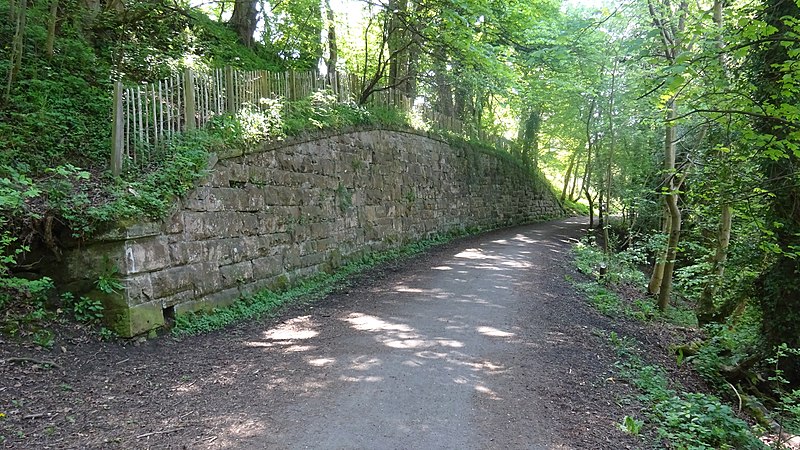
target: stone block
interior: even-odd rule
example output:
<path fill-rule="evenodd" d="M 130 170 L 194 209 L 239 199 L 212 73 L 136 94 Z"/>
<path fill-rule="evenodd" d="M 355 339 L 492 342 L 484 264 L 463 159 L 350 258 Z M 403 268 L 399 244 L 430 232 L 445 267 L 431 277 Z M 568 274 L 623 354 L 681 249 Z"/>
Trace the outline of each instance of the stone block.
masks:
<path fill-rule="evenodd" d="M 183 213 L 184 233 L 189 240 L 202 240 L 211 237 L 205 225 L 206 213 L 200 212 L 191 212 L 187 211 Z"/>
<path fill-rule="evenodd" d="M 239 263 L 222 266 L 219 267 L 219 271 L 221 278 L 221 282 L 223 287 L 237 286 L 242 283 L 249 281 L 253 279 L 253 267 L 251 261 L 244 261 Z"/>
<path fill-rule="evenodd" d="M 254 279 L 264 279 L 278 275 L 284 271 L 282 255 L 277 253 L 276 255 L 253 259 L 252 262 L 252 274 Z"/>
<path fill-rule="evenodd" d="M 162 306 L 160 301 L 155 301 L 130 307 L 126 306 L 122 308 L 107 307 L 107 326 L 121 336 L 126 337 L 132 337 L 162 326 L 165 324 Z"/>
<path fill-rule="evenodd" d="M 125 303 L 129 306 L 133 306 L 149 302 L 155 299 L 151 279 L 151 273 L 144 273 L 142 274 L 136 275 L 124 278 L 122 281 L 125 287 L 124 290 Z"/>
<path fill-rule="evenodd" d="M 195 269 L 195 265 L 189 265 L 162 270 L 151 274 L 151 287 L 154 298 L 157 299 L 168 297 L 184 291 L 194 292 L 198 280 L 195 278 L 199 275 Z"/>
<path fill-rule="evenodd" d="M 213 237 L 220 238 L 241 236 L 243 224 L 242 218 L 246 213 L 231 211 L 229 212 L 219 212 L 207 213 L 203 219 L 203 225 L 206 237 Z"/>
<path fill-rule="evenodd" d="M 168 234 L 176 234 L 183 233 L 184 229 L 184 210 L 178 210 L 168 216 L 164 222 L 162 228 L 162 232 Z"/>
<path fill-rule="evenodd" d="M 121 241 L 159 235 L 161 231 L 162 222 L 153 222 L 133 223 L 121 222 L 102 232 L 97 234 L 91 239 L 94 241 L 106 242 Z"/>
<path fill-rule="evenodd" d="M 163 308 L 166 308 L 180 304 L 192 301 L 195 299 L 195 295 L 193 291 L 183 291 L 173 295 L 159 299 Z"/>
<path fill-rule="evenodd" d="M 204 312 L 209 312 L 216 308 L 228 307 L 240 299 L 239 289 L 235 287 L 207 295 L 199 299 L 175 305 L 174 309 L 176 316 L 181 316 L 189 313 Z"/>
<path fill-rule="evenodd" d="M 219 211 L 224 209 L 228 203 L 228 199 L 218 196 L 219 192 L 226 189 L 231 189 L 226 187 L 213 187 L 207 186 L 198 188 L 187 194 L 183 200 L 185 208 L 192 211 Z"/>
<path fill-rule="evenodd" d="M 129 275 L 138 273 L 151 271 L 171 266 L 170 252 L 168 240 L 166 236 L 155 236 L 157 237 L 142 238 L 134 240 L 126 241 L 124 247 L 124 264 L 120 269 L 121 275 Z"/>

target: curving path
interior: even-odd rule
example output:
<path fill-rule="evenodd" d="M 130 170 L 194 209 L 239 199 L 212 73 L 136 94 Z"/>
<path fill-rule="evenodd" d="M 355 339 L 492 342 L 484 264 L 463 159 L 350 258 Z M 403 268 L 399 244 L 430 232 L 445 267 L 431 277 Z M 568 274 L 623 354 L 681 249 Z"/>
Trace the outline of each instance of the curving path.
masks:
<path fill-rule="evenodd" d="M 126 349 L 110 344 L 94 349 L 89 345 L 72 347 L 57 359 L 65 371 L 19 377 L 23 382 L 44 383 L 41 401 L 54 403 L 47 409 L 60 412 L 50 420 L 59 432 L 46 435 L 42 422 L 8 420 L 0 426 L 19 426 L 30 436 L 17 442 L 52 448 L 421 449 L 525 448 L 530 449 L 616 449 L 636 447 L 615 425 L 626 414 L 614 403 L 621 389 L 609 375 L 615 357 L 597 330 L 606 327 L 608 321 L 583 304 L 567 279 L 576 276 L 569 265 L 569 246 L 582 234 L 583 220 L 569 219 L 497 231 L 457 241 L 417 258 L 361 276 L 349 290 L 336 293 L 310 307 L 298 308 L 272 324 L 254 323 L 178 343 L 163 339 Z M 0 375 L 6 376 L 19 369 L 3 366 Z M 70 392 L 55 387 L 68 383 Z"/>

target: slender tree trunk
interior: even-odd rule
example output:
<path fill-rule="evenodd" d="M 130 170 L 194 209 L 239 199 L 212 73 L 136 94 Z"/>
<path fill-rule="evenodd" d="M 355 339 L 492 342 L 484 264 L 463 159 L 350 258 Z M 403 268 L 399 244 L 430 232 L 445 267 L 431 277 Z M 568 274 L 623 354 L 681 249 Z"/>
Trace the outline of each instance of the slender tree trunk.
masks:
<path fill-rule="evenodd" d="M 585 175 L 582 188 L 583 188 L 585 195 L 587 199 L 589 210 L 589 216 L 590 220 L 589 225 L 589 229 L 594 228 L 594 199 L 590 193 L 591 174 L 591 170 L 592 156 L 593 146 L 590 141 L 588 149 L 588 154 L 585 172 Z"/>
<path fill-rule="evenodd" d="M 560 202 L 563 204 L 565 202 L 570 180 L 571 180 L 572 176 L 572 172 L 575 165 L 576 160 L 577 150 L 575 150 L 570 156 L 566 173 L 564 179 L 562 191 L 560 198 Z"/>
<path fill-rule="evenodd" d="M 662 282 L 664 274 L 664 267 L 666 259 L 666 246 L 659 250 L 654 265 L 648 285 L 648 292 L 652 295 L 658 295 Z M 669 231 L 671 227 L 671 218 L 666 207 L 664 207 L 664 217 L 662 227 L 662 234 L 666 235 Z"/>
<path fill-rule="evenodd" d="M 5 94 L 5 100 L 7 103 L 10 99 L 12 87 L 22 67 L 22 58 L 24 50 L 24 40 L 26 24 L 27 10 L 27 0 L 20 0 L 14 9 L 16 28 L 14 37 L 12 43 L 12 48 L 10 54 L 11 64 L 9 70 Z"/>
<path fill-rule="evenodd" d="M 573 173 L 573 177 L 569 194 L 569 200 L 574 202 L 576 199 L 575 194 L 578 183 L 579 177 L 582 181 L 583 177 L 579 175 L 579 170 L 577 170 L 581 167 L 582 157 L 582 153 L 579 149 L 575 151 L 577 154 L 576 158 L 575 169 Z M 582 189 L 577 192 L 581 192 Z"/>
<path fill-rule="evenodd" d="M 722 205 L 715 252 L 711 260 L 712 271 L 710 279 L 706 284 L 698 302 L 698 320 L 701 325 L 711 321 L 716 312 L 714 304 L 714 300 L 719 284 L 723 277 L 725 269 L 732 225 L 732 209 L 729 204 Z"/>
<path fill-rule="evenodd" d="M 435 81 L 438 94 L 438 102 L 440 113 L 449 116 L 453 115 L 453 100 L 451 87 L 447 80 L 446 68 L 443 61 L 436 65 L 438 66 L 435 70 Z"/>
<path fill-rule="evenodd" d="M 732 208 L 730 204 L 724 202 L 721 207 L 720 220 L 718 229 L 714 255 L 710 258 L 711 268 L 710 277 L 704 288 L 699 300 L 697 316 L 699 324 L 704 324 L 714 320 L 725 320 L 728 311 L 732 312 L 736 309 L 727 305 L 718 311 L 714 304 L 714 298 L 724 274 L 732 225 Z M 721 71 L 727 75 L 725 68 L 723 33 L 723 0 L 715 0 L 713 4 L 713 18 L 717 28 L 716 32 L 717 46 L 719 53 L 719 62 Z M 721 159 L 724 154 L 720 152 L 716 156 Z"/>
<path fill-rule="evenodd" d="M 610 204 L 612 192 L 612 170 L 615 154 L 615 147 L 616 143 L 615 139 L 614 118 L 614 102 L 616 87 L 616 73 L 619 63 L 615 56 L 612 72 L 611 81 L 611 88 L 609 98 L 609 112 L 608 116 L 609 144 L 608 160 L 606 168 L 606 184 L 605 207 L 603 208 L 604 216 L 603 230 L 604 242 L 604 249 L 607 255 L 610 251 L 610 236 L 609 231 L 610 225 L 609 221 L 610 213 Z"/>
<path fill-rule="evenodd" d="M 670 223 L 663 277 L 658 296 L 658 306 L 661 311 L 666 310 L 670 300 L 672 289 L 672 278 L 680 235 L 682 218 L 680 209 L 678 205 L 678 192 L 679 185 L 675 171 L 676 149 L 676 128 L 673 121 L 677 115 L 677 108 L 675 98 L 668 103 L 667 122 L 665 129 L 665 169 L 669 191 L 664 197 L 670 218 Z"/>
<path fill-rule="evenodd" d="M 54 45 L 56 34 L 56 29 L 58 18 L 58 12 L 59 0 L 51 0 L 50 8 L 50 12 L 48 24 L 48 32 L 46 40 L 45 48 L 45 52 L 48 58 L 52 58 L 54 54 Z"/>
<path fill-rule="evenodd" d="M 582 182 L 582 188 L 586 196 L 589 206 L 590 221 L 589 228 L 594 228 L 594 199 L 590 193 L 591 181 L 592 161 L 593 149 L 595 147 L 591 130 L 591 125 L 592 117 L 596 104 L 596 99 L 592 98 L 586 117 L 585 128 L 587 143 L 587 160 L 584 173 L 584 178 Z"/>
<path fill-rule="evenodd" d="M 222 23 L 225 10 L 227 4 L 224 0 L 220 2 L 218 18 L 217 22 L 218 22 Z"/>

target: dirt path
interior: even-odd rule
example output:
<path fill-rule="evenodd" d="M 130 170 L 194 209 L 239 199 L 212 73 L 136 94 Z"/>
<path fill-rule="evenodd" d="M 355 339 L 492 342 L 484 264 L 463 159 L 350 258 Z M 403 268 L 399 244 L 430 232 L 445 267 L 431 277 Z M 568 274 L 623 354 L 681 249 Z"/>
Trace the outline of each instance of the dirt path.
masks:
<path fill-rule="evenodd" d="M 569 266 L 569 247 L 584 226 L 577 218 L 493 232 L 454 242 L 417 258 L 364 275 L 352 287 L 306 307 L 286 312 L 278 322 L 252 323 L 178 343 L 166 338 L 122 349 L 119 344 L 74 344 L 46 355 L 5 343 L 0 357 L 25 356 L 55 360 L 62 368 L 46 370 L 22 364 L 0 364 L 0 411 L 8 415 L 0 424 L 7 448 L 294 448 L 467 449 L 494 448 L 563 449 L 635 448 L 637 443 L 614 426 L 627 413 L 614 403 L 627 387 L 613 382 L 609 369 L 616 358 L 599 331 L 611 325 L 581 301 L 566 277 L 577 276 Z"/>

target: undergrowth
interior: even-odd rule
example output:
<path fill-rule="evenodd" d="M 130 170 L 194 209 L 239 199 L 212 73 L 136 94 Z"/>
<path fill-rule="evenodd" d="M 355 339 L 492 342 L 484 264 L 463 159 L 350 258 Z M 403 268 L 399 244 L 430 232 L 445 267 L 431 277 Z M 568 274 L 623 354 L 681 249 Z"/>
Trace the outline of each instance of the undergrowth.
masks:
<path fill-rule="evenodd" d="M 671 448 L 691 450 L 718 449 L 731 450 L 766 449 L 766 445 L 757 439 L 746 422 L 736 416 L 731 408 L 723 403 L 715 396 L 703 393 L 687 392 L 681 385 L 671 382 L 665 370 L 658 365 L 646 364 L 636 352 L 634 341 L 611 332 L 609 338 L 620 360 L 614 365 L 618 374 L 639 391 L 638 400 L 645 405 L 644 411 L 649 422 L 655 429 L 658 437 L 669 444 Z"/>
<path fill-rule="evenodd" d="M 222 308 L 217 308 L 209 312 L 185 314 L 177 317 L 172 331 L 173 335 L 178 337 L 194 335 L 220 329 L 238 322 L 272 315 L 285 305 L 317 299 L 331 292 L 351 276 L 385 262 L 411 256 L 425 251 L 430 248 L 450 241 L 458 237 L 475 234 L 486 230 L 478 228 L 459 228 L 443 234 L 398 248 L 366 255 L 345 265 L 333 273 L 320 273 L 314 276 L 300 281 L 293 286 L 281 291 L 265 290 L 254 295 L 241 298 L 230 306 Z"/>
<path fill-rule="evenodd" d="M 761 449 L 766 447 L 752 432 L 746 422 L 738 418 L 729 406 L 724 404 L 715 396 L 703 393 L 687 392 L 684 387 L 671 381 L 665 369 L 659 365 L 646 363 L 637 352 L 635 340 L 609 332 L 608 338 L 616 350 L 619 360 L 615 365 L 616 373 L 638 390 L 638 399 L 644 406 L 646 423 L 626 415 L 619 427 L 632 434 L 638 434 L 642 427 L 651 426 L 655 436 L 669 444 L 671 448 L 691 450 L 712 449 Z M 637 267 L 641 260 L 641 250 L 633 249 L 613 254 L 606 254 L 585 240 L 573 248 L 575 266 L 582 272 L 593 277 L 593 281 L 575 284 L 586 295 L 587 301 L 603 314 L 613 317 L 623 317 L 643 322 L 658 320 L 683 326 L 696 326 L 693 310 L 682 305 L 673 306 L 663 313 L 659 312 L 653 299 L 643 295 L 646 280 Z M 638 293 L 633 299 L 623 298 L 618 291 L 627 289 Z"/>

